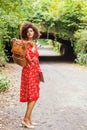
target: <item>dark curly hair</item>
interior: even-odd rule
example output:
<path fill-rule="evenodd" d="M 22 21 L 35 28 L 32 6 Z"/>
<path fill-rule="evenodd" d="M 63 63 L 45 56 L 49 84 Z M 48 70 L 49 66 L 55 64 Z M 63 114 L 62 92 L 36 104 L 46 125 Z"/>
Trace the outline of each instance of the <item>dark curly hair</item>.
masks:
<path fill-rule="evenodd" d="M 38 29 L 35 27 L 33 23 L 27 21 L 23 23 L 20 28 L 20 37 L 25 40 L 25 39 L 29 38 L 27 36 L 27 32 L 29 28 L 32 28 L 34 32 L 34 36 L 33 39 L 36 39 L 40 37 L 40 33 Z"/>

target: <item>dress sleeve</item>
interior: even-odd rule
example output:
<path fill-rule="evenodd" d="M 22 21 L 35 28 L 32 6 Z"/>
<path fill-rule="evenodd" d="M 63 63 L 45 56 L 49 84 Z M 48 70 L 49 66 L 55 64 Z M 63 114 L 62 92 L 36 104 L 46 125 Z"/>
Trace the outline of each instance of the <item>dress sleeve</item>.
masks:
<path fill-rule="evenodd" d="M 26 58 L 30 64 L 32 61 L 32 60 L 29 53 L 30 50 L 29 47 L 27 47 L 26 52 Z"/>
<path fill-rule="evenodd" d="M 32 60 L 38 67 L 39 72 L 43 72 L 41 70 L 39 59 L 39 55 L 37 45 L 36 48 L 36 54 L 33 58 Z"/>

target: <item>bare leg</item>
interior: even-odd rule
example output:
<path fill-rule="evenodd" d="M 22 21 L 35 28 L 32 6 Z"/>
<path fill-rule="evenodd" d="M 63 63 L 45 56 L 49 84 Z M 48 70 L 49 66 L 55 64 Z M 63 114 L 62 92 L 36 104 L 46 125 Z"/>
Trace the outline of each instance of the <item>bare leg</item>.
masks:
<path fill-rule="evenodd" d="M 29 124 L 30 121 L 31 123 L 31 114 L 36 102 L 37 101 L 31 101 L 33 102 L 28 102 L 27 104 L 27 108 L 26 113 L 24 119 L 25 123 Z"/>

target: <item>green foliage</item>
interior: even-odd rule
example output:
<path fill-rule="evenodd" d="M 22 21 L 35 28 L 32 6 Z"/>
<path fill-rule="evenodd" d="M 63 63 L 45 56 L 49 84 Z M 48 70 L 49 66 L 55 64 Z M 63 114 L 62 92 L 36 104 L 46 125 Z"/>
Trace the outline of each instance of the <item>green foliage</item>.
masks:
<path fill-rule="evenodd" d="M 74 35 L 75 38 L 74 49 L 77 56 L 77 57 L 76 61 L 81 64 L 87 64 L 87 30 L 80 30 L 76 31 L 76 33 Z"/>
<path fill-rule="evenodd" d="M 77 55 L 77 59 L 75 61 L 80 64 L 83 65 L 87 65 L 87 54 L 79 53 Z"/>
<path fill-rule="evenodd" d="M 0 65 L 4 63 L 6 63 L 4 62 L 8 59 L 7 58 L 4 52 L 4 45 L 0 43 Z"/>
<path fill-rule="evenodd" d="M 53 51 L 54 50 L 58 55 L 59 51 L 59 43 L 56 41 L 54 41 Z"/>
<path fill-rule="evenodd" d="M 2 75 L 0 73 L 0 92 L 4 91 L 8 89 L 10 85 L 10 82 L 8 78 L 6 77 L 8 76 Z"/>
<path fill-rule="evenodd" d="M 36 25 L 40 30 L 41 31 L 51 32 L 58 36 L 60 38 L 69 40 L 73 43 L 74 40 L 76 44 L 78 40 L 74 39 L 74 33 L 80 29 L 87 29 L 87 1 L 85 0 L 36 0 L 38 1 L 34 0 L 4 0 L 6 1 L 1 0 L 0 3 L 0 44 L 5 44 L 4 45 L 5 47 L 7 43 L 10 47 L 11 45 L 11 39 L 14 38 L 19 38 L 19 32 L 20 24 L 25 21 L 30 21 L 36 24 Z M 1 59 L 5 59 L 4 54 L 4 47 L 1 46 L 3 45 L 0 45 L 0 53 L 1 51 L 0 57 L 0 61 L 1 63 Z M 41 44 L 46 43 L 44 44 L 49 44 L 49 42 L 47 41 L 45 41 Z M 77 55 L 80 52 L 76 52 L 76 48 L 78 47 L 75 47 L 75 51 Z M 82 50 L 80 48 L 80 50 L 82 54 Z M 74 46 L 77 46 L 77 44 L 75 45 L 74 43 Z"/>
<path fill-rule="evenodd" d="M 43 46 L 46 45 L 52 45 L 52 41 L 48 39 L 40 39 L 36 42 Z"/>
<path fill-rule="evenodd" d="M 64 2 L 62 9 L 61 7 L 61 12 L 63 12 L 59 14 L 59 18 L 55 22 L 57 26 L 57 28 L 56 28 L 58 31 L 59 37 L 62 37 L 64 39 L 68 39 L 73 40 L 73 36 L 74 32 L 80 28 L 81 28 L 82 18 L 84 15 L 83 9 L 85 6 L 85 2 L 72 0 L 67 1 L 67 0 Z"/>

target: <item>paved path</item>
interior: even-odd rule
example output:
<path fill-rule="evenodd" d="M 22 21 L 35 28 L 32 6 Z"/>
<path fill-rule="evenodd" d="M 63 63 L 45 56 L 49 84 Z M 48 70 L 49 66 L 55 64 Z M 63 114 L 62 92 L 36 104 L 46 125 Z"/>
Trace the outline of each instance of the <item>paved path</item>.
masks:
<path fill-rule="evenodd" d="M 69 63 L 53 62 L 41 62 L 41 67 L 44 73 L 45 79 L 45 83 L 41 83 L 40 86 L 41 90 L 40 91 L 40 98 L 37 103 L 33 112 L 33 118 L 37 121 L 39 122 L 39 126 L 38 126 L 33 130 L 87 130 L 87 68 L 77 65 Z M 12 85 L 8 91 L 0 93 L 0 126 L 1 130 L 27 130 L 27 128 L 25 128 L 21 127 L 20 122 L 22 121 L 26 107 L 26 103 L 20 103 L 19 100 L 19 91 L 20 81 L 21 69 L 22 68 L 17 65 L 13 64 L 7 64 L 5 68 L 3 70 L 4 73 L 8 75 L 11 81 Z"/>
<path fill-rule="evenodd" d="M 74 56 L 69 55 L 65 56 L 62 55 L 62 57 L 60 53 L 57 53 L 53 51 L 53 47 L 51 46 L 41 46 L 39 49 L 40 61 L 62 61 L 60 62 L 65 61 L 72 61 L 70 62 L 74 61 Z"/>
<path fill-rule="evenodd" d="M 40 56 L 58 56 L 59 54 L 58 55 L 53 51 L 53 47 L 51 46 L 43 46 L 39 48 L 39 52 Z"/>

